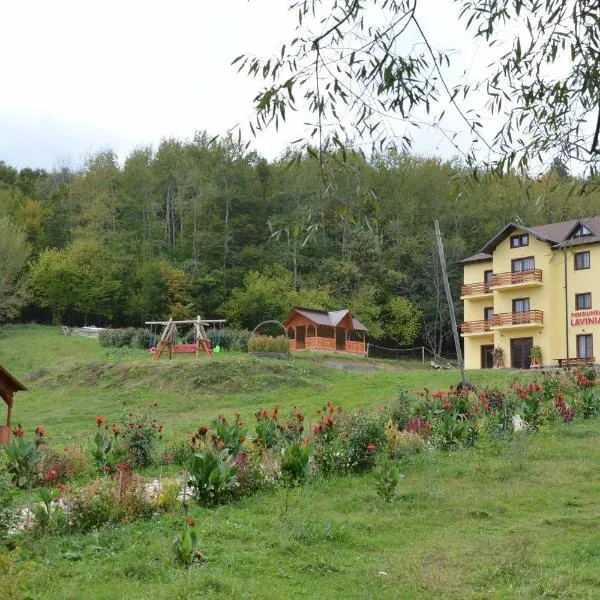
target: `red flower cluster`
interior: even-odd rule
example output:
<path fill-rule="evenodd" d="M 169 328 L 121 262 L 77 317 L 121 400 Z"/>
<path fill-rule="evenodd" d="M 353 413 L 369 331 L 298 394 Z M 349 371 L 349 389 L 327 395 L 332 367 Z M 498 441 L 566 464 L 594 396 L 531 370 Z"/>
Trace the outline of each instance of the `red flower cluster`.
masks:
<path fill-rule="evenodd" d="M 194 526 L 194 522 L 192 518 L 189 517 L 185 519 L 185 524 L 190 527 Z"/>
<path fill-rule="evenodd" d="M 452 404 L 450 400 L 448 400 L 442 404 L 442 408 L 446 411 L 450 411 L 452 408 Z"/>
<path fill-rule="evenodd" d="M 408 432 L 416 433 L 423 436 L 427 436 L 431 431 L 431 427 L 428 421 L 424 417 L 418 416 L 409 420 L 405 425 L 404 430 Z"/>
<path fill-rule="evenodd" d="M 442 399 L 446 395 L 444 391 L 440 390 L 438 391 L 437 391 L 432 394 L 433 398 L 440 399 Z"/>
<path fill-rule="evenodd" d="M 25 431 L 21 424 L 19 423 L 16 428 L 12 430 L 13 435 L 17 438 L 22 438 L 24 437 Z"/>
<path fill-rule="evenodd" d="M 119 435 L 121 431 L 120 428 L 121 427 L 116 426 L 113 427 L 113 432 L 116 438 Z"/>
<path fill-rule="evenodd" d="M 367 445 L 367 450 L 370 452 L 372 452 L 376 450 L 377 449 L 377 445 L 371 443 Z"/>
<path fill-rule="evenodd" d="M 96 423 L 99 428 L 105 421 L 105 420 L 103 416 L 97 416 L 96 419 Z"/>
<path fill-rule="evenodd" d="M 35 433 L 37 437 L 41 438 L 43 437 L 45 433 L 45 429 L 41 427 L 38 426 L 35 430 Z"/>
<path fill-rule="evenodd" d="M 57 477 L 58 473 L 56 469 L 51 469 L 51 470 L 43 474 L 45 480 L 48 481 L 48 482 Z"/>
<path fill-rule="evenodd" d="M 582 373 L 578 371 L 578 372 L 575 373 L 576 381 L 577 385 L 582 388 L 589 387 L 593 385 L 593 382 L 587 377 Z"/>
<path fill-rule="evenodd" d="M 576 413 L 575 409 L 567 405 L 562 395 L 559 395 L 555 401 L 555 406 L 557 411 L 565 423 L 566 422 L 570 422 L 574 420 Z"/>

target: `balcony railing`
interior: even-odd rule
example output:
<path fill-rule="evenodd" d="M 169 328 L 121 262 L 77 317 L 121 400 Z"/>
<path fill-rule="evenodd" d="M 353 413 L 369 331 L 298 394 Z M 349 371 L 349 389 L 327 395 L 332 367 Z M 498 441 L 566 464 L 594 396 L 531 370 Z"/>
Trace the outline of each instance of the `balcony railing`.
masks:
<path fill-rule="evenodd" d="M 543 311 L 539 310 L 533 310 L 524 312 L 504 313 L 494 314 L 492 321 L 492 326 L 495 327 L 531 324 L 543 324 Z"/>
<path fill-rule="evenodd" d="M 467 296 L 485 294 L 489 294 L 493 293 L 490 286 L 493 285 L 489 282 L 478 282 L 480 283 L 464 284 L 461 289 L 461 296 Z"/>
<path fill-rule="evenodd" d="M 493 274 L 492 278 L 491 286 L 493 287 L 506 286 L 527 283 L 542 283 L 543 277 L 542 269 L 532 269 L 530 270 Z"/>
<path fill-rule="evenodd" d="M 484 333 L 490 331 L 493 324 L 493 320 L 479 320 L 475 321 L 462 322 L 461 326 L 461 333 L 465 334 Z"/>

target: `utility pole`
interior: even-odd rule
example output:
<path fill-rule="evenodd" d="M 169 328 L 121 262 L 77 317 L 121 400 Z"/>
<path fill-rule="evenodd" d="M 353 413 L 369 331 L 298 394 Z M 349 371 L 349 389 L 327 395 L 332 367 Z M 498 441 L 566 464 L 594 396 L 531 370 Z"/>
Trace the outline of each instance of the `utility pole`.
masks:
<path fill-rule="evenodd" d="M 461 380 L 463 384 L 466 384 L 464 369 L 464 364 L 460 345 L 460 341 L 452 297 L 451 294 L 447 273 L 445 256 L 442 238 L 439 225 L 437 218 L 434 222 L 435 228 L 436 241 L 440 263 L 442 271 L 443 279 L 448 305 L 452 326 L 453 334 L 457 356 L 461 373 Z"/>

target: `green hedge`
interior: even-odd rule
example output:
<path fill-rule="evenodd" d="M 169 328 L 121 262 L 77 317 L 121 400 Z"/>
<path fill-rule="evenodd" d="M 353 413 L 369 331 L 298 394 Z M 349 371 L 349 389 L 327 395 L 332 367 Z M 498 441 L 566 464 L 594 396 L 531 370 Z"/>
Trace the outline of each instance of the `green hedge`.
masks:
<path fill-rule="evenodd" d="M 263 335 L 259 335 L 252 337 L 248 344 L 248 352 L 255 352 L 284 353 L 289 353 L 289 347 L 288 342 L 285 336 L 274 337 Z"/>
<path fill-rule="evenodd" d="M 141 349 L 148 348 L 153 340 L 150 330 L 143 328 L 127 328 L 123 329 L 106 329 L 101 331 L 99 335 L 99 341 L 101 346 L 105 347 L 120 348 L 125 347 Z"/>

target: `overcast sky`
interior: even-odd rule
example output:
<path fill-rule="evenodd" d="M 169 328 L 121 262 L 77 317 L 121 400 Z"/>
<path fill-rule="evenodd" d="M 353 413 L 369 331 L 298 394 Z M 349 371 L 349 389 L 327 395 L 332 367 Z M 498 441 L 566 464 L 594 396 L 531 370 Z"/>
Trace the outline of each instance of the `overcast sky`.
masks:
<path fill-rule="evenodd" d="M 26 166 L 49 168 L 65 164 L 76 168 L 87 153 L 112 148 L 122 160 L 138 144 L 158 144 L 163 137 L 191 138 L 197 129 L 218 135 L 252 117 L 252 100 L 261 83 L 238 74 L 230 64 L 237 55 L 248 52 L 263 55 L 278 51 L 282 43 L 293 35 L 294 15 L 287 13 L 285 0 L 160 0 L 103 0 L 20 0 L 2 5 L 3 29 L 0 39 L 3 81 L 0 97 L 0 159 L 19 168 Z M 420 0 L 419 11 L 429 37 L 441 48 L 455 48 L 458 68 L 476 72 L 484 68 L 486 58 L 456 22 L 456 7 L 452 0 Z M 280 154 L 289 142 L 304 134 L 306 115 L 300 115 L 280 132 L 270 131 L 252 142 L 254 148 L 271 159 Z M 457 154 L 440 132 L 426 128 L 415 138 L 416 152 L 450 158 Z M 462 143 L 470 143 L 463 127 Z M 462 129 L 458 119 L 449 128 Z"/>

